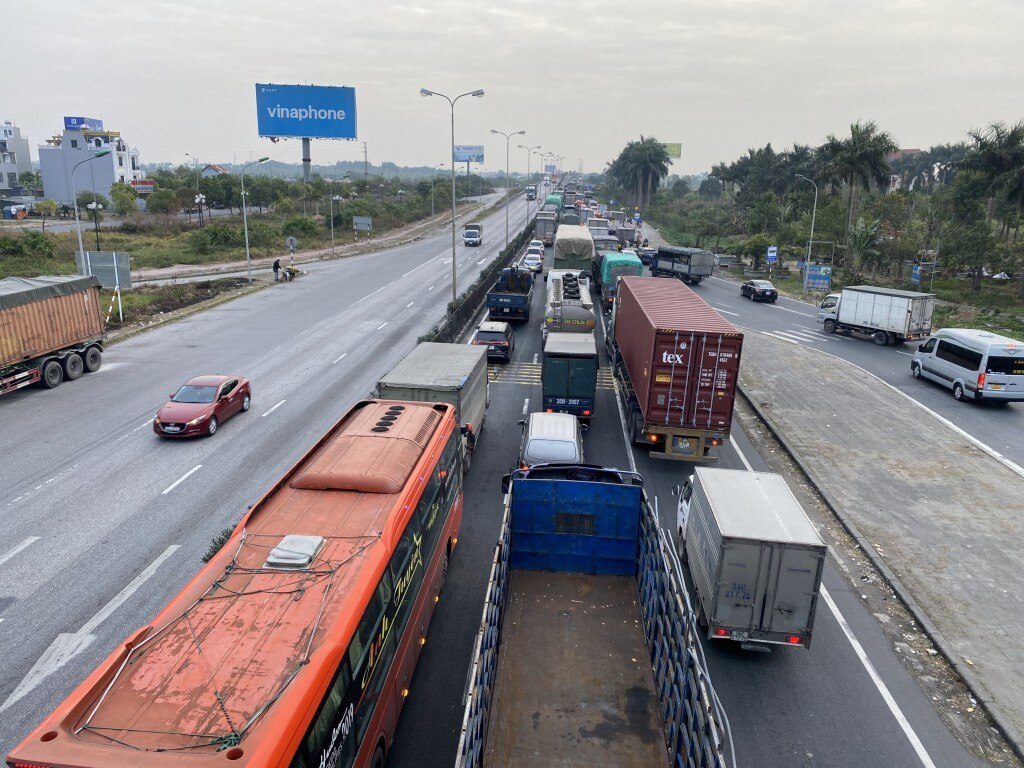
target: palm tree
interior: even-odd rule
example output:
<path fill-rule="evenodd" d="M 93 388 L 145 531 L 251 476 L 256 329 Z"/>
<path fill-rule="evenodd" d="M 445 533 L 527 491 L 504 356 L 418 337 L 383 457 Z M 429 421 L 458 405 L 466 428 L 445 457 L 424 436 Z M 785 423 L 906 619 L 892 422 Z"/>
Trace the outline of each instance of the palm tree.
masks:
<path fill-rule="evenodd" d="M 640 140 L 629 142 L 616 159 L 607 166 L 607 173 L 624 188 L 634 205 L 645 209 L 649 204 L 653 187 L 668 175 L 670 160 L 664 145 L 652 137 L 645 137 L 641 135 Z"/>
<path fill-rule="evenodd" d="M 887 186 L 890 180 L 891 169 L 886 156 L 898 148 L 890 133 L 879 131 L 874 120 L 863 123 L 859 121 L 850 126 L 851 136 L 846 139 L 840 139 L 833 135 L 828 136 L 825 144 L 819 148 L 819 157 L 823 164 L 819 175 L 831 180 L 841 181 L 847 185 L 847 209 L 846 236 L 848 240 L 854 214 L 855 188 L 858 183 L 866 189 L 873 183 L 879 186 Z"/>
<path fill-rule="evenodd" d="M 986 211 L 986 224 L 991 225 L 995 209 L 997 195 L 1014 184 L 1014 179 L 1019 179 L 1024 171 L 1024 120 L 1010 127 L 1001 122 L 992 123 L 987 129 L 982 130 L 974 129 L 968 133 L 975 146 L 960 163 L 960 167 L 980 174 L 988 183 L 988 192 L 989 196 Z"/>

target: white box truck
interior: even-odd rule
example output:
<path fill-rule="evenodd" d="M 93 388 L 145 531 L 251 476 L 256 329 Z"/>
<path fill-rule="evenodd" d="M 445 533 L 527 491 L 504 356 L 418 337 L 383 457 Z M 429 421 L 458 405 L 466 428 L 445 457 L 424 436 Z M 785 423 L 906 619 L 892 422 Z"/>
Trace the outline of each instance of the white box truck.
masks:
<path fill-rule="evenodd" d="M 880 346 L 929 337 L 932 327 L 932 316 L 935 304 L 935 295 L 910 291 L 870 286 L 850 286 L 842 289 L 841 293 L 828 295 L 821 303 L 817 319 L 826 333 L 845 332 L 857 335 L 868 335 Z"/>
<path fill-rule="evenodd" d="M 773 473 L 699 467 L 682 485 L 677 514 L 680 558 L 687 563 L 696 589 L 700 625 L 707 628 L 709 639 L 738 641 L 747 650 L 769 650 L 772 645 L 809 647 L 827 548 L 783 478 Z"/>

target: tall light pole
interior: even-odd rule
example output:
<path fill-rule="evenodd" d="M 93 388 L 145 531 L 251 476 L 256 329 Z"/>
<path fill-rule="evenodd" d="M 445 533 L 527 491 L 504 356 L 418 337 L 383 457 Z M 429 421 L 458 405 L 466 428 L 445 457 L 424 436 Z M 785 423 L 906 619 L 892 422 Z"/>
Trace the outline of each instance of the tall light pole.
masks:
<path fill-rule="evenodd" d="M 251 262 L 249 238 L 247 226 L 247 203 L 245 195 L 244 180 L 245 171 L 251 166 L 256 164 L 260 164 L 268 161 L 270 157 L 262 157 L 243 166 L 240 174 L 241 180 L 241 188 L 245 245 L 247 266 L 248 282 L 252 283 L 252 267 Z"/>
<path fill-rule="evenodd" d="M 527 152 L 528 166 L 526 182 L 528 186 L 531 181 L 531 158 L 534 151 L 540 149 L 540 145 L 529 147 L 518 145 L 519 149 L 525 149 Z M 530 209 L 529 202 L 526 200 L 525 215 L 525 222 L 524 229 L 529 227 L 529 215 Z"/>
<path fill-rule="evenodd" d="M 102 150 L 78 162 L 72 169 L 70 176 L 70 185 L 72 193 L 72 202 L 75 212 L 75 219 L 79 252 L 84 253 L 84 248 L 77 201 L 77 196 L 74 184 L 74 171 L 81 165 L 95 159 L 111 154 L 111 150 Z"/>
<path fill-rule="evenodd" d="M 452 306 L 453 312 L 457 299 L 456 276 L 456 222 L 455 156 L 454 113 L 455 103 L 464 96 L 483 97 L 485 93 L 483 89 L 479 89 L 458 95 L 453 99 L 444 94 L 421 87 L 420 92 L 422 97 L 440 96 L 449 102 L 451 110 L 451 176 L 452 210 L 451 232 L 452 240 Z"/>
<path fill-rule="evenodd" d="M 795 177 L 800 178 L 810 183 L 814 186 L 814 202 L 812 210 L 812 218 L 806 258 L 805 259 L 805 264 L 802 287 L 802 293 L 806 295 L 807 291 L 808 274 L 810 263 L 816 213 L 816 208 L 818 193 L 818 188 L 815 182 L 811 179 L 801 174 L 795 174 Z"/>
<path fill-rule="evenodd" d="M 506 151 L 505 202 L 506 238 L 505 247 L 507 250 L 509 243 L 509 141 L 512 136 L 521 135 L 525 135 L 525 130 L 523 130 L 507 133 L 493 129 L 491 129 L 491 134 L 501 135 L 506 138 Z"/>
<path fill-rule="evenodd" d="M 434 185 L 436 178 L 438 169 L 443 170 L 444 166 L 443 164 L 439 164 L 431 169 L 431 184 L 430 188 L 431 204 L 431 217 L 433 218 L 435 215 L 434 192 Z"/>

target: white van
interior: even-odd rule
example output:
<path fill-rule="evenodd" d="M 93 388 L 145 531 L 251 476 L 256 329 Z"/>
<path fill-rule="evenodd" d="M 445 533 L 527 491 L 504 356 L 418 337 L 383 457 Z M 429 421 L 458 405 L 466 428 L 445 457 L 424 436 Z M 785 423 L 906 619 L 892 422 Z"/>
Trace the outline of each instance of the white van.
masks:
<path fill-rule="evenodd" d="M 968 399 L 1005 402 L 1024 401 L 1024 342 L 985 331 L 970 329 L 945 329 L 937 332 L 918 348 L 910 364 L 913 377 L 934 381 L 952 390 L 954 398 L 958 400 Z"/>
<path fill-rule="evenodd" d="M 524 469 L 543 463 L 578 464 L 583 463 L 582 429 L 579 421 L 574 414 L 540 412 L 531 414 L 527 420 L 522 420 L 518 423 L 524 428 L 518 463 L 520 468 Z"/>

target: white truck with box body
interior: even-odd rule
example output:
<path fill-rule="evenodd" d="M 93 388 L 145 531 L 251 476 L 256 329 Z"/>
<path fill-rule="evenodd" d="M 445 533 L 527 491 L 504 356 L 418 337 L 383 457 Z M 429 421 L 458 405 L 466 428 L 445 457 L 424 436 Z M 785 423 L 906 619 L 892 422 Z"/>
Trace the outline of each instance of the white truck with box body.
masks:
<path fill-rule="evenodd" d="M 931 334 L 935 298 L 934 294 L 870 286 L 851 286 L 842 289 L 841 293 L 829 295 L 821 302 L 817 319 L 826 333 L 844 332 L 870 336 L 879 346 L 926 338 Z"/>
<path fill-rule="evenodd" d="M 770 650 L 771 644 L 809 647 L 827 548 L 783 478 L 773 473 L 698 467 L 682 486 L 677 514 L 680 558 L 688 564 L 696 592 L 700 625 L 706 627 L 709 639 L 737 640 L 747 650 Z"/>

